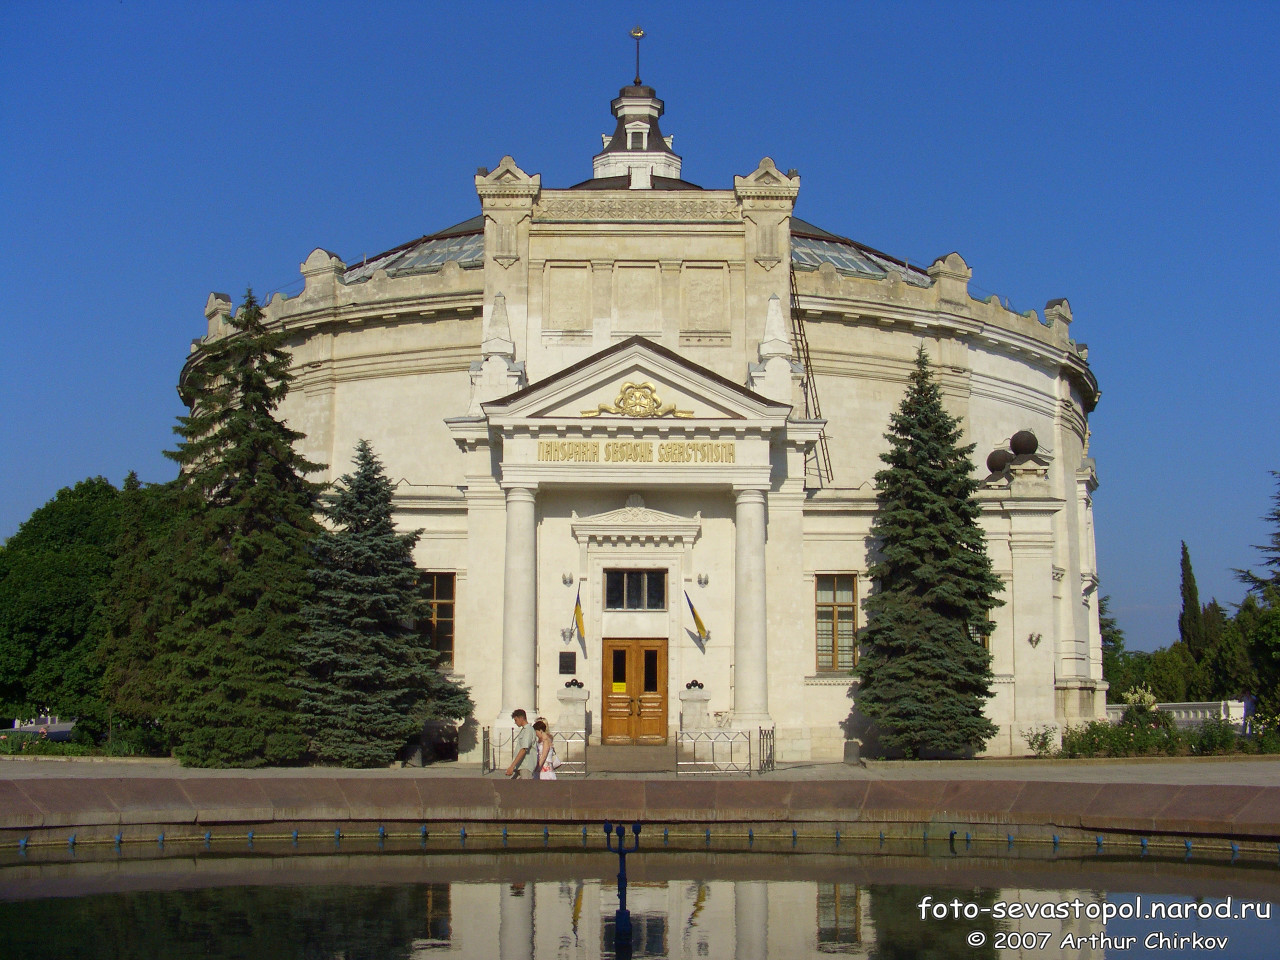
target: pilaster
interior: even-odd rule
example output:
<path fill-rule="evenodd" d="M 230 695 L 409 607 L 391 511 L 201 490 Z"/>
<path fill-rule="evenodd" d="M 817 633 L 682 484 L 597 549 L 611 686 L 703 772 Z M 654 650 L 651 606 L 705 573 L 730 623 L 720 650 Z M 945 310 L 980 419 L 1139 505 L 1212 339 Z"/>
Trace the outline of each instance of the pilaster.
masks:
<path fill-rule="evenodd" d="M 489 312 L 499 292 L 504 294 L 511 338 L 515 346 L 514 360 L 525 360 L 528 356 L 529 237 L 533 205 L 541 192 L 540 175 L 529 175 L 519 168 L 511 156 L 505 156 L 493 172 L 482 167 L 475 177 L 475 187 L 481 203 L 485 234 L 484 297 L 485 311 Z"/>

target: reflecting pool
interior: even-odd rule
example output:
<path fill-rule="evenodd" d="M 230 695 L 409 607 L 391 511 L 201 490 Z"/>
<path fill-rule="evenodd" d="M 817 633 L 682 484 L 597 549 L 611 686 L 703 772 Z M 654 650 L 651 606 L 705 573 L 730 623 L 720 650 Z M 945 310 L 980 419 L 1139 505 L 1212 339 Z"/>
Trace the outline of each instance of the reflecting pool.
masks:
<path fill-rule="evenodd" d="M 0 956 L 8 960 L 211 957 L 257 960 L 460 957 L 505 960 L 594 960 L 598 958 L 812 958 L 835 954 L 866 958 L 1187 957 L 1273 958 L 1280 933 L 1280 863 L 1265 857 L 1199 863 L 1170 855 L 1130 858 L 1073 851 L 1024 851 L 928 844 L 693 847 L 642 850 L 627 858 L 630 937 L 618 937 L 617 856 L 578 846 L 508 849 L 500 845 L 404 843 L 370 844 L 157 845 L 150 848 L 42 850 L 0 856 Z"/>

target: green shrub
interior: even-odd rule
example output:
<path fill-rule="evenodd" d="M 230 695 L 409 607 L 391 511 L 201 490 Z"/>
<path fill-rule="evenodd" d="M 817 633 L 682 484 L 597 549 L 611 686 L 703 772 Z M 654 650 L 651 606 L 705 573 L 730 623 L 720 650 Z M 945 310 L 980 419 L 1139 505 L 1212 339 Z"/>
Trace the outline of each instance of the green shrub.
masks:
<path fill-rule="evenodd" d="M 90 748 L 83 744 L 67 741 L 52 741 L 43 735 L 24 733 L 0 733 L 0 754 L 9 755 L 56 755 L 77 756 L 90 754 Z"/>
<path fill-rule="evenodd" d="M 1261 733 L 1251 738 L 1254 747 L 1259 754 L 1280 754 L 1280 727 L 1272 726 L 1267 728 Z"/>
<path fill-rule="evenodd" d="M 1052 756 L 1054 752 L 1054 743 L 1057 728 L 1053 725 L 1039 725 L 1032 729 L 1023 731 L 1022 736 L 1027 743 L 1036 758 L 1046 758 Z"/>
<path fill-rule="evenodd" d="M 1199 755 L 1231 754 L 1236 751 L 1239 738 L 1234 724 L 1227 720 L 1219 718 L 1204 721 L 1191 733 L 1190 738 L 1192 752 Z"/>
<path fill-rule="evenodd" d="M 1062 732 L 1062 744 L 1060 752 L 1062 756 L 1071 758 L 1105 756 L 1109 755 L 1109 748 L 1114 729 L 1113 725 L 1105 721 L 1092 721 L 1078 726 L 1067 725 Z"/>

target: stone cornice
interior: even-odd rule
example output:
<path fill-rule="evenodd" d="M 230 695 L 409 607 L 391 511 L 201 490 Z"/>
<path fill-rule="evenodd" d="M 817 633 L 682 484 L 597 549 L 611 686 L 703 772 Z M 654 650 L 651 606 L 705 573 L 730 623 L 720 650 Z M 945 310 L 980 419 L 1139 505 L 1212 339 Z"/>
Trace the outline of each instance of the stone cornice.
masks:
<path fill-rule="evenodd" d="M 580 545 L 596 542 L 641 541 L 693 543 L 701 534 L 701 512 L 690 518 L 651 509 L 644 506 L 643 501 L 638 495 L 631 495 L 623 508 L 581 518 L 574 512 L 571 518 L 571 534 Z"/>

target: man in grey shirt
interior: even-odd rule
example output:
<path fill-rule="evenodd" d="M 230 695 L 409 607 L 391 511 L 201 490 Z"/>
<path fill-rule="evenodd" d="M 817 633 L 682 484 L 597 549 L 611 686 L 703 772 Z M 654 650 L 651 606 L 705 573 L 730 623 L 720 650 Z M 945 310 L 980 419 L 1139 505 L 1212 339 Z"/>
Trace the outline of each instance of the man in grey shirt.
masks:
<path fill-rule="evenodd" d="M 522 709 L 515 709 L 512 714 L 512 719 L 518 728 L 513 743 L 513 760 L 506 770 L 506 774 L 509 778 L 516 779 L 520 778 L 522 770 L 526 770 L 529 777 L 533 778 L 536 772 L 537 754 L 535 747 L 537 740 L 532 727 L 528 725 L 526 712 Z"/>

